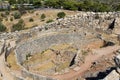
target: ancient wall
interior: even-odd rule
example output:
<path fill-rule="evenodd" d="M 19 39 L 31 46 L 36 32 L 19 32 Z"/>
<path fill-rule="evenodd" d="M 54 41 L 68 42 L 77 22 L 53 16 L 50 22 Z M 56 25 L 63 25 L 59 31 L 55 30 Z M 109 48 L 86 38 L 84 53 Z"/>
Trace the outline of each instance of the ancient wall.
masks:
<path fill-rule="evenodd" d="M 107 12 L 102 13 L 86 12 L 79 12 L 78 14 L 71 16 L 67 16 L 67 17 L 63 19 L 59 19 L 51 23 L 40 26 L 26 30 L 7 33 L 4 33 L 0 34 L 0 39 L 4 39 L 7 40 L 12 39 L 16 40 L 17 44 L 16 51 L 16 55 L 18 63 L 18 64 L 23 62 L 26 58 L 26 55 L 30 53 L 31 54 L 35 54 L 36 52 L 40 52 L 48 48 L 53 45 L 58 44 L 69 43 L 73 43 L 75 46 L 80 47 L 82 44 L 83 46 L 83 40 L 85 44 L 87 42 L 84 37 L 91 29 L 92 31 L 90 32 L 93 36 L 93 32 L 95 34 L 93 31 L 95 31 L 96 28 L 100 28 L 100 29 L 104 30 L 108 29 L 109 25 L 113 22 L 114 19 L 116 19 L 115 24 L 115 29 L 113 30 L 118 30 L 118 29 L 120 25 L 120 12 L 111 12 L 107 13 Z M 41 37 L 41 33 L 42 34 L 47 31 L 48 33 L 53 31 L 57 31 L 56 32 L 63 29 L 63 31 L 67 29 L 70 29 L 73 28 L 76 30 L 74 31 L 81 29 L 79 28 L 83 28 L 80 33 L 73 32 L 58 34 L 53 34 L 48 36 L 46 35 Z M 28 76 L 32 75 L 34 77 L 36 76 L 35 74 L 28 72 L 24 71 L 24 75 Z M 47 77 L 43 80 L 54 80 L 52 79 L 47 79 Z M 37 39 L 34 39 L 35 36 L 37 36 Z M 40 80 L 39 79 L 38 76 L 37 77 L 38 79 L 34 79 L 36 80 Z M 26 39 L 29 41 L 23 41 L 26 40 Z M 32 39 L 30 40 L 28 40 L 28 39 Z M 85 34 L 84 36 L 82 35 Z"/>
<path fill-rule="evenodd" d="M 22 70 L 22 76 L 26 78 L 28 77 L 34 80 L 57 80 L 49 77 L 48 77 L 36 74 L 29 72 L 26 70 Z"/>
<path fill-rule="evenodd" d="M 64 33 L 66 34 L 54 34 L 53 36 L 53 34 L 49 36 L 45 36 L 41 37 L 38 39 L 36 39 L 32 41 L 28 41 L 19 45 L 16 49 L 16 52 L 17 58 L 20 64 L 21 63 L 25 60 L 26 60 L 26 55 L 30 53 L 31 54 L 33 55 L 34 54 L 38 52 L 41 52 L 47 49 L 51 46 L 53 45 L 60 44 L 69 43 L 67 44 L 72 43 L 74 45 L 79 46 L 81 46 L 79 45 L 83 42 L 81 40 L 83 39 L 81 35 L 78 33 L 68 33 L 70 34 Z"/>
<path fill-rule="evenodd" d="M 17 38 L 19 41 L 26 37 L 30 38 L 31 37 L 35 35 L 37 35 L 42 31 L 50 30 L 55 29 L 57 30 L 63 28 L 73 28 L 71 27 L 75 28 L 88 27 L 90 29 L 98 28 L 102 28 L 102 29 L 106 30 L 110 24 L 110 22 L 111 24 L 113 20 L 116 19 L 115 23 L 115 27 L 119 27 L 120 26 L 119 22 L 120 24 L 120 12 L 111 12 L 107 13 L 107 12 L 102 13 L 86 12 L 79 12 L 78 14 L 71 16 L 67 16 L 67 17 L 63 19 L 59 19 L 51 23 L 43 25 L 44 26 L 40 26 L 30 29 L 29 29 L 25 31 L 19 31 L 18 33 L 18 31 L 10 33 L 6 33 L 0 34 L 0 39 L 6 39 Z"/>

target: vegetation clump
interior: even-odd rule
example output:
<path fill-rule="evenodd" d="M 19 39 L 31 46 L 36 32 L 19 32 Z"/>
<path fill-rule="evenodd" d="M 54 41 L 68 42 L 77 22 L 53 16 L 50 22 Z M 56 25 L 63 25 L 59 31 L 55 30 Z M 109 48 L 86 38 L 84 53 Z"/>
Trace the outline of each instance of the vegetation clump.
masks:
<path fill-rule="evenodd" d="M 23 30 L 25 26 L 25 24 L 23 20 L 21 19 L 17 22 L 19 23 L 14 24 L 12 27 L 12 31 L 14 31 L 19 30 L 17 31 L 22 30 Z"/>
<path fill-rule="evenodd" d="M 34 20 L 35 19 L 31 18 L 30 17 L 29 22 L 33 22 Z"/>
<path fill-rule="evenodd" d="M 58 18 L 63 18 L 67 15 L 63 12 L 60 12 L 57 14 Z"/>
<path fill-rule="evenodd" d="M 8 15 L 11 13 L 8 11 L 6 11 L 5 14 Z"/>
<path fill-rule="evenodd" d="M 10 21 L 13 21 L 13 17 L 10 17 Z"/>
<path fill-rule="evenodd" d="M 13 15 L 15 19 L 20 19 L 21 18 L 21 14 L 19 12 L 15 12 Z"/>
<path fill-rule="evenodd" d="M 44 21 L 46 17 L 46 15 L 44 14 L 41 15 L 41 20 Z"/>
<path fill-rule="evenodd" d="M 46 23 L 50 23 L 54 21 L 52 19 L 48 19 L 50 20 L 46 21 Z"/>
<path fill-rule="evenodd" d="M 5 25 L 2 24 L 2 22 L 0 22 L 0 32 L 2 32 L 6 31 L 6 29 Z"/>

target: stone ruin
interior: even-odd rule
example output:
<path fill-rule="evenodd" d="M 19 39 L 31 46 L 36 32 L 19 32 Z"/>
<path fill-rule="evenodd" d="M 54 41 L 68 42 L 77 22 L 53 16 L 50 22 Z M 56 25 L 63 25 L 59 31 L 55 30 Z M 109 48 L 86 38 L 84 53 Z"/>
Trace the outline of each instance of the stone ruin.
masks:
<path fill-rule="evenodd" d="M 108 39 L 116 44 L 117 42 L 113 39 L 116 39 L 119 34 L 120 27 L 119 29 L 120 23 L 120 12 L 106 12 L 102 13 L 98 12 L 99 13 L 89 12 L 80 12 L 77 14 L 72 16 L 68 16 L 63 19 L 59 19 L 54 22 L 33 28 L 27 30 L 17 31 L 13 32 L 5 33 L 0 34 L 1 43 L 0 44 L 0 55 L 5 54 L 5 63 L 6 65 L 6 59 L 9 54 L 10 54 L 10 50 L 12 49 L 16 52 L 15 53 L 17 64 L 23 69 L 21 70 L 22 76 L 17 76 L 12 72 L 9 73 L 14 77 L 14 80 L 24 80 L 28 77 L 32 77 L 33 80 L 57 80 L 56 78 L 44 76 L 36 73 L 31 72 L 28 70 L 22 65 L 25 60 L 26 60 L 26 56 L 29 52 L 30 55 L 35 55 L 35 53 L 44 51 L 54 45 L 63 44 L 72 44 L 79 52 L 79 48 L 80 49 L 86 48 L 89 49 L 92 47 L 95 48 L 96 46 L 98 47 L 102 47 L 104 43 L 104 41 L 108 41 L 108 40 L 105 36 L 104 38 L 104 34 L 108 34 L 113 37 Z M 79 55 L 76 53 L 75 63 L 78 63 L 80 58 L 79 59 Z M 119 67 L 119 57 L 118 55 L 115 59 L 117 66 Z M 97 42 L 97 45 L 94 47 L 95 46 L 86 46 L 91 43 L 94 43 Z M 115 77 L 120 75 L 116 75 L 117 74 L 115 70 L 110 74 L 115 74 Z M 103 80 L 108 80 L 109 75 Z M 10 71 L 11 71 L 9 68 L 7 69 Z M 118 68 L 117 72 L 119 72 L 119 70 Z M 75 69 L 76 71 L 78 70 L 76 69 Z"/>
<path fill-rule="evenodd" d="M 116 64 L 116 69 L 112 71 L 110 72 L 112 73 L 108 74 L 104 79 L 101 80 L 111 80 L 109 79 L 115 80 L 119 80 L 120 78 L 120 54 L 119 49 L 117 53 L 118 53 L 117 57 L 116 55 L 114 59 Z"/>

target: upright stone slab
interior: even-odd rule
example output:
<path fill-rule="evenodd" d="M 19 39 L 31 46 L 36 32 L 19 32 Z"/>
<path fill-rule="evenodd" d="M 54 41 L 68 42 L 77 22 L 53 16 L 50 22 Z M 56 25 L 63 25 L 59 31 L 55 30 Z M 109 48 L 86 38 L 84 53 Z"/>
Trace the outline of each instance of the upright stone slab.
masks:
<path fill-rule="evenodd" d="M 118 67 L 120 68 L 120 54 L 116 56 L 115 59 L 114 59 L 117 66 Z"/>

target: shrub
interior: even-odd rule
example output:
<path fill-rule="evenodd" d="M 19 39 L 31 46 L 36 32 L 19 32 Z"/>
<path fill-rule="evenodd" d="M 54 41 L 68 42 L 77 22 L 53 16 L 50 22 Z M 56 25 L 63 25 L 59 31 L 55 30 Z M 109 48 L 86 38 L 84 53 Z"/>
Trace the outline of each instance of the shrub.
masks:
<path fill-rule="evenodd" d="M 46 23 L 50 23 L 54 21 L 52 19 L 48 19 L 50 20 L 46 21 Z"/>
<path fill-rule="evenodd" d="M 6 11 L 5 14 L 8 15 L 11 13 L 8 11 Z"/>
<path fill-rule="evenodd" d="M 31 18 L 30 17 L 29 22 L 33 22 L 34 20 L 35 19 Z"/>
<path fill-rule="evenodd" d="M 47 15 L 43 14 L 42 13 L 41 18 L 43 22 L 44 20 L 46 17 L 46 16 Z"/>
<path fill-rule="evenodd" d="M 0 22 L 0 32 L 2 32 L 6 31 L 6 27 Z"/>
<path fill-rule="evenodd" d="M 19 23 L 14 24 L 12 27 L 12 31 L 14 31 L 19 30 L 17 31 L 24 29 L 25 23 L 24 25 L 24 21 L 22 19 L 17 22 Z"/>
<path fill-rule="evenodd" d="M 28 60 L 30 56 L 31 58 L 32 55 L 30 53 L 26 55 L 26 60 Z"/>
<path fill-rule="evenodd" d="M 13 21 L 13 17 L 10 17 L 10 21 Z"/>
<path fill-rule="evenodd" d="M 63 12 L 60 12 L 57 14 L 58 18 L 63 18 L 67 15 Z"/>
<path fill-rule="evenodd" d="M 19 12 L 15 12 L 13 15 L 15 19 L 17 19 L 21 18 L 21 14 Z"/>

